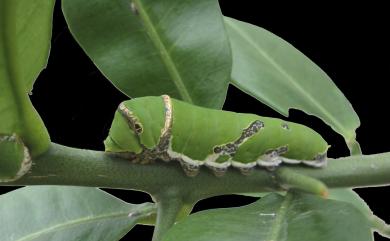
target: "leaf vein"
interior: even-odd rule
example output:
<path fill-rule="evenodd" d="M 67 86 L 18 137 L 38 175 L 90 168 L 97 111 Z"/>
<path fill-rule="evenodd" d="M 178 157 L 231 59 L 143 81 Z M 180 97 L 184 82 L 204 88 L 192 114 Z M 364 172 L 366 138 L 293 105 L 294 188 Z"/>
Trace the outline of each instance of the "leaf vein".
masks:
<path fill-rule="evenodd" d="M 287 193 L 284 200 L 283 201 L 280 206 L 279 210 L 276 214 L 276 217 L 273 225 L 272 226 L 267 240 L 270 241 L 278 241 L 280 236 L 281 230 L 283 226 L 283 223 L 285 220 L 289 206 L 290 206 L 293 199 L 293 195 L 291 193 Z"/>
<path fill-rule="evenodd" d="M 62 223 L 47 227 L 46 228 L 30 234 L 19 239 L 15 240 L 16 241 L 24 241 L 33 240 L 41 235 L 47 234 L 53 232 L 57 232 L 57 231 L 66 229 L 76 225 L 90 223 L 94 222 L 98 220 L 117 218 L 123 217 L 127 217 L 129 212 L 121 212 L 119 213 L 111 213 L 109 214 L 92 217 L 89 216 L 87 217 L 71 220 L 72 221 Z"/>
<path fill-rule="evenodd" d="M 236 31 L 239 35 L 257 50 L 264 58 L 268 60 L 271 65 L 275 67 L 281 74 L 285 76 L 288 81 L 304 96 L 315 106 L 328 117 L 341 132 L 345 134 L 349 133 L 337 119 L 333 118 L 330 112 L 314 98 L 308 93 L 305 90 L 302 86 L 295 81 L 294 77 L 293 77 L 285 71 L 283 67 L 281 66 L 270 56 L 261 48 L 255 43 L 253 41 L 246 33 L 241 30 L 234 24 L 229 21 L 226 21 L 227 24 L 231 26 L 232 29 Z"/>
<path fill-rule="evenodd" d="M 145 10 L 143 4 L 142 6 L 141 0 L 133 0 L 136 5 L 148 34 L 155 46 L 159 51 L 162 61 L 165 65 L 168 71 L 172 78 L 172 80 L 177 88 L 183 100 L 190 103 L 194 103 L 186 87 L 178 69 L 166 47 L 161 39 L 148 14 Z"/>

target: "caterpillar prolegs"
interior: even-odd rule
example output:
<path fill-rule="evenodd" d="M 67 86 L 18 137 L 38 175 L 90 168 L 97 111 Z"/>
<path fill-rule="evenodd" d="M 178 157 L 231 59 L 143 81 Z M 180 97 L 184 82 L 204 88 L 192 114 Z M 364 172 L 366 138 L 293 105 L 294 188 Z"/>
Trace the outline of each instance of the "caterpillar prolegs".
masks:
<path fill-rule="evenodd" d="M 203 165 L 209 168 L 218 176 L 223 175 L 230 166 L 238 169 L 244 174 L 249 174 L 251 170 L 257 166 L 273 169 L 283 163 L 294 164 L 300 163 L 314 167 L 321 167 L 326 165 L 326 153 L 329 145 L 318 133 L 309 128 L 299 124 L 289 122 L 279 119 L 226 111 L 210 109 L 192 105 L 163 95 L 159 97 L 145 97 L 137 98 L 121 103 L 116 111 L 109 135 L 105 141 L 105 148 L 107 152 L 114 152 L 127 157 L 134 162 L 149 163 L 157 159 L 180 162 L 187 176 L 195 176 Z"/>

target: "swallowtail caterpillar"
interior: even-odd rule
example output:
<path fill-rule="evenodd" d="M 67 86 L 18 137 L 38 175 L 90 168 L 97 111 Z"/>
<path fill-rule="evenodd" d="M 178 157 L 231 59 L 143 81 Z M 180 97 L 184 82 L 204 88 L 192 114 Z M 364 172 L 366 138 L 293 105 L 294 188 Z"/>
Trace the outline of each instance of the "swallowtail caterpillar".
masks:
<path fill-rule="evenodd" d="M 246 114 L 210 109 L 192 105 L 163 95 L 159 97 L 145 97 L 137 98 L 121 103 L 116 111 L 109 135 L 105 141 L 105 148 L 107 152 L 113 152 L 126 157 L 134 162 L 149 163 L 157 159 L 168 161 L 179 161 L 187 175 L 195 176 L 203 165 L 208 167 L 218 176 L 224 174 L 230 166 L 238 169 L 244 174 L 249 174 L 251 170 L 257 166 L 273 169 L 282 163 L 295 164 L 301 163 L 314 167 L 323 167 L 326 163 L 326 153 L 329 146 L 319 134 L 309 128 L 299 124 L 284 121 L 280 119 L 259 116 L 252 114 Z"/>

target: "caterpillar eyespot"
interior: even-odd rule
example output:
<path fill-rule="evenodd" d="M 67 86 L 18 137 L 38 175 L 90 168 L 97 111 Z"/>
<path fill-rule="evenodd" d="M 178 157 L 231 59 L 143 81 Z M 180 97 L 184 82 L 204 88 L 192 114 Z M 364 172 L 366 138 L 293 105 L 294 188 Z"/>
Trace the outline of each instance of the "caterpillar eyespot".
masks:
<path fill-rule="evenodd" d="M 165 161 L 178 161 L 188 176 L 196 176 L 201 166 L 209 167 L 218 176 L 223 175 L 231 166 L 240 170 L 243 174 L 248 175 L 256 166 L 273 169 L 283 163 L 292 164 L 303 164 L 314 167 L 322 167 L 326 165 L 326 153 L 329 146 L 319 134 L 311 129 L 302 125 L 274 118 L 263 117 L 252 114 L 246 114 L 210 109 L 192 105 L 163 95 L 162 97 L 145 97 L 137 98 L 121 103 L 117 110 L 108 136 L 104 143 L 106 151 L 129 159 L 134 162 L 149 163 L 158 159 Z"/>

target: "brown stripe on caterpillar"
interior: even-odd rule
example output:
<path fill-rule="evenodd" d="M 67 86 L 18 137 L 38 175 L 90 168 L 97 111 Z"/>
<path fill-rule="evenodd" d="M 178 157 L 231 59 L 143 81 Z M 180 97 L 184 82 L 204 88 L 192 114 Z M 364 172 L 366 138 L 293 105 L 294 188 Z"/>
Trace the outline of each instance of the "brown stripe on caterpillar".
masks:
<path fill-rule="evenodd" d="M 155 158 L 155 157 L 154 153 L 150 150 L 143 144 L 142 144 L 140 135 L 143 131 L 143 129 L 142 125 L 134 113 L 130 110 L 122 103 L 118 106 L 118 112 L 125 118 L 128 125 L 134 132 L 136 134 L 138 142 L 142 149 L 142 152 L 136 155 L 136 157 L 132 159 L 132 162 L 136 163 L 147 164 L 152 162 Z"/>
<path fill-rule="evenodd" d="M 172 107 L 172 103 L 170 97 L 167 95 L 162 95 L 162 97 L 164 104 L 164 112 L 165 118 L 164 127 L 162 128 L 160 137 L 158 145 L 156 147 L 156 151 L 160 152 L 164 151 L 165 152 L 167 151 L 169 147 L 172 134 L 173 111 Z"/>
<path fill-rule="evenodd" d="M 222 145 L 214 147 L 213 152 L 219 156 L 223 156 L 226 155 L 232 158 L 238 150 L 239 146 L 251 137 L 257 133 L 260 129 L 264 127 L 264 123 L 259 120 L 255 120 L 246 128 L 242 132 L 239 138 L 232 142 Z M 214 161 L 206 161 L 205 165 L 214 172 L 215 176 L 222 176 L 226 172 L 228 168 L 232 163 L 230 160 L 223 163 L 219 163 Z M 236 164 L 234 166 L 240 170 L 244 175 L 249 175 L 251 171 L 256 164 L 257 163 L 249 164 L 244 164 L 236 162 L 232 161 Z"/>
<path fill-rule="evenodd" d="M 266 151 L 263 155 L 259 157 L 257 161 L 256 161 L 259 166 L 265 167 L 270 170 L 274 170 L 274 168 L 278 166 L 284 161 L 283 157 L 280 156 L 288 152 L 288 146 L 282 146 L 275 149 L 270 150 Z"/>
<path fill-rule="evenodd" d="M 168 154 L 168 150 L 170 146 L 172 128 L 173 116 L 172 105 L 170 97 L 167 95 L 162 95 L 162 97 L 164 104 L 164 125 L 161 131 L 158 144 L 153 148 L 151 149 L 144 148 L 143 152 L 139 155 L 141 156 L 146 160 L 153 160 L 160 159 L 164 161 L 171 161 L 173 158 Z"/>
<path fill-rule="evenodd" d="M 241 144 L 243 143 L 252 136 L 256 134 L 260 129 L 264 127 L 264 123 L 263 122 L 259 120 L 254 120 L 248 127 L 243 130 L 241 136 L 236 140 L 232 142 L 223 145 L 217 146 L 213 150 L 215 154 L 224 155 L 228 155 L 233 156 L 236 152 Z"/>
<path fill-rule="evenodd" d="M 314 167 L 325 167 L 327 164 L 327 153 L 325 152 L 326 153 L 321 153 L 317 154 L 313 161 L 302 161 L 303 164 Z"/>
<path fill-rule="evenodd" d="M 132 111 L 131 111 L 122 103 L 118 106 L 118 110 L 121 114 L 126 120 L 129 125 L 130 128 L 139 136 L 143 131 L 142 125 Z"/>

